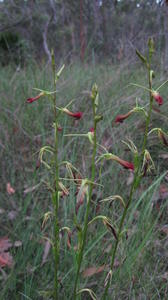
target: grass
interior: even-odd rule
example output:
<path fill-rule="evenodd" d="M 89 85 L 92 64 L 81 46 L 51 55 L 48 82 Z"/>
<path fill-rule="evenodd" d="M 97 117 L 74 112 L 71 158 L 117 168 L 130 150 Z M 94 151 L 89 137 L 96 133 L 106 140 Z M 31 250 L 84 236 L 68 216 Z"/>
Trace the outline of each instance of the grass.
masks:
<path fill-rule="evenodd" d="M 51 122 L 52 113 L 47 99 L 42 99 L 37 103 L 30 105 L 25 104 L 26 98 L 36 94 L 32 87 L 50 90 L 52 81 L 49 68 L 34 64 L 17 71 L 11 67 L 5 67 L 0 69 L 0 98 L 1 114 L 0 127 L 1 131 L 0 144 L 1 177 L 0 200 L 0 208 L 5 210 L 1 214 L 0 236 L 7 236 L 14 242 L 18 240 L 22 241 L 22 247 L 12 248 L 11 252 L 15 262 L 13 269 L 4 269 L 6 277 L 0 272 L 0 299 L 51 299 L 50 294 L 52 287 L 54 274 L 51 250 L 45 264 L 41 265 L 46 237 L 51 236 L 51 219 L 42 231 L 41 227 L 44 213 L 52 209 L 52 201 L 45 185 L 41 184 L 32 191 L 25 193 L 25 189 L 33 187 L 49 177 L 42 166 L 36 171 L 37 151 L 44 145 L 52 144 L 53 138 L 53 130 Z M 166 254 L 167 236 L 161 232 L 162 226 L 166 224 L 167 213 L 167 197 L 163 199 L 157 196 L 161 183 L 167 186 L 165 172 L 168 166 L 168 161 L 160 156 L 167 153 L 167 149 L 161 145 L 156 136 L 151 135 L 148 147 L 156 164 L 156 170 L 152 176 L 145 177 L 142 184 L 138 190 L 130 210 L 126 225 L 127 233 L 121 243 L 117 255 L 117 262 L 120 266 L 114 274 L 114 281 L 111 289 L 109 299 L 168 299 L 167 280 L 162 276 L 167 273 Z M 83 66 L 77 64 L 66 66 L 58 86 L 58 105 L 63 106 L 73 99 L 72 110 L 76 111 L 80 110 L 84 112 L 83 120 L 76 122 L 70 121 L 66 117 L 61 123 L 64 133 L 87 133 L 92 125 L 90 103 L 88 92 L 94 82 L 98 83 L 100 95 L 100 110 L 104 118 L 98 127 L 98 138 L 101 143 L 116 154 L 131 161 L 131 155 L 121 141 L 127 137 L 133 139 L 134 143 L 138 146 L 142 138 L 144 122 L 143 118 L 136 114 L 119 126 L 114 125 L 115 116 L 119 113 L 125 113 L 133 107 L 136 96 L 143 105 L 148 95 L 142 90 L 127 86 L 131 82 L 136 82 L 145 85 L 144 70 L 138 64 L 124 67 L 105 65 Z M 95 190 L 91 210 L 91 217 L 95 216 L 98 201 L 110 195 L 119 194 L 126 198 L 129 192 L 128 178 L 130 173 L 114 163 L 104 163 L 100 182 L 105 186 Z M 110 262 L 108 250 L 110 246 L 112 237 L 100 221 L 89 226 L 89 232 L 82 270 L 89 267 L 106 265 Z M 62 285 L 61 294 L 63 299 L 70 299 L 74 282 L 76 267 L 75 251 L 73 247 L 77 244 L 76 231 L 72 238 L 72 247 L 70 251 L 67 246 L 67 234 L 61 236 L 61 259 L 59 276 Z M 60 155 L 61 160 L 67 158 L 81 170 L 84 177 L 88 176 L 91 154 L 89 148 L 89 144 L 86 139 L 66 138 L 60 133 L 61 146 Z M 72 185 L 70 195 L 60 201 L 60 212 L 61 226 L 68 226 L 75 230 L 74 221 L 75 200 L 74 195 L 75 187 Z M 98 298 L 102 292 L 106 270 L 105 271 L 87 278 L 81 277 L 81 287 L 88 287 L 94 290 Z M 167 131 L 167 106 L 166 99 L 164 105 L 160 108 L 160 112 L 153 111 L 152 126 L 161 127 Z M 100 213 L 109 216 L 116 225 L 121 213 L 121 205 L 117 202 L 113 202 L 110 208 L 108 204 L 101 205 Z M 9 196 L 6 191 L 6 183 L 10 182 L 16 191 L 14 195 Z M 85 207 L 85 203 L 79 210 L 77 221 L 79 224 L 83 218 Z M 156 87 L 166 78 L 156 77 Z M 8 217 L 10 211 L 15 211 L 16 215 L 12 220 Z M 165 86 L 162 95 L 165 100 L 167 95 Z M 87 294 L 83 294 L 80 299 L 89 299 Z M 157 206 L 158 202 L 162 204 L 158 210 Z"/>

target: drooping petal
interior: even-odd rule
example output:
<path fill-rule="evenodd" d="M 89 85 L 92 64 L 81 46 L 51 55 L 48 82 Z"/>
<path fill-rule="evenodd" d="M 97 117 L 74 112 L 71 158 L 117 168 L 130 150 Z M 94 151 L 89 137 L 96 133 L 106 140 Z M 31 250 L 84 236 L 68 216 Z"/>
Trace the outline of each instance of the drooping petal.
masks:
<path fill-rule="evenodd" d="M 115 123 L 121 123 L 132 114 L 132 111 L 127 112 L 129 113 L 118 115 L 115 120 Z"/>

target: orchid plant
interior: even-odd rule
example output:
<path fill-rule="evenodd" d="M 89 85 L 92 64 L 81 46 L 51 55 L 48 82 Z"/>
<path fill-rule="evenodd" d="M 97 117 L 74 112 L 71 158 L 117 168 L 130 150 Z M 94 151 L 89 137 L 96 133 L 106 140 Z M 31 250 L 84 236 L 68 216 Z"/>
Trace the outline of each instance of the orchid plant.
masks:
<path fill-rule="evenodd" d="M 48 170 L 52 179 L 50 183 L 46 183 L 48 188 L 51 192 L 51 196 L 53 207 L 53 211 L 45 213 L 42 227 L 44 227 L 49 218 L 53 216 L 53 233 L 51 239 L 53 250 L 55 277 L 54 278 L 54 288 L 53 297 L 55 300 L 60 299 L 59 288 L 60 283 L 58 275 L 60 262 L 60 233 L 66 230 L 68 237 L 68 248 L 71 249 L 72 229 L 66 226 L 60 228 L 59 215 L 59 201 L 60 197 L 69 196 L 70 190 L 63 182 L 64 178 L 60 178 L 60 167 L 65 167 L 65 171 L 70 175 L 69 183 L 76 183 L 77 191 L 76 208 L 75 213 L 77 216 L 79 208 L 86 198 L 86 209 L 84 215 L 84 221 L 80 225 L 78 237 L 78 246 L 76 252 L 76 257 L 77 267 L 72 296 L 72 300 L 76 300 L 80 294 L 85 292 L 89 294 L 92 299 L 97 299 L 95 293 L 89 288 L 80 288 L 80 273 L 86 245 L 89 225 L 98 220 L 102 220 L 107 229 L 111 231 L 114 241 L 112 239 L 112 246 L 110 257 L 110 267 L 106 275 L 104 282 L 104 288 L 102 285 L 102 294 L 101 299 L 109 299 L 108 292 L 113 278 L 114 268 L 114 264 L 118 248 L 124 232 L 124 226 L 134 194 L 144 176 L 154 168 L 154 163 L 147 148 L 148 135 L 157 132 L 158 136 L 164 145 L 168 147 L 168 141 L 166 133 L 160 128 L 154 128 L 149 131 L 149 127 L 151 119 L 153 101 L 155 100 L 159 105 L 163 105 L 163 99 L 159 92 L 166 82 L 156 89 L 153 88 L 153 83 L 154 73 L 151 67 L 151 62 L 154 51 L 154 43 L 151 37 L 148 43 L 148 56 L 143 56 L 137 49 L 136 53 L 146 68 L 148 79 L 148 87 L 141 86 L 137 84 L 130 84 L 149 92 L 149 103 L 144 107 L 140 107 L 138 102 L 129 112 L 116 116 L 115 123 L 122 123 L 134 113 L 141 113 L 145 119 L 145 130 L 142 144 L 139 148 L 130 140 L 124 142 L 132 153 L 133 158 L 131 163 L 113 153 L 109 152 L 103 145 L 99 144 L 97 134 L 97 128 L 104 118 L 99 112 L 99 94 L 97 85 L 94 84 L 90 93 L 90 104 L 92 108 L 92 126 L 88 132 L 79 134 L 68 133 L 63 136 L 68 137 L 87 138 L 91 149 L 92 155 L 90 164 L 91 166 L 91 171 L 87 178 L 83 178 L 80 171 L 69 161 L 60 161 L 59 144 L 60 139 L 59 132 L 63 130 L 60 124 L 60 115 L 65 114 L 78 121 L 84 117 L 82 111 L 74 112 L 69 110 L 70 103 L 65 107 L 58 107 L 57 104 L 56 92 L 57 83 L 63 71 L 64 66 L 56 73 L 56 69 L 54 53 L 52 53 L 53 92 L 38 90 L 39 94 L 32 98 L 27 98 L 27 103 L 32 103 L 44 97 L 48 97 L 51 102 L 53 113 L 53 117 L 54 139 L 53 146 L 44 146 L 40 151 L 39 158 Z M 124 168 L 133 172 L 134 176 L 127 201 L 123 199 L 122 195 L 111 195 L 100 201 L 105 203 L 117 199 L 121 202 L 123 209 L 119 224 L 114 226 L 109 218 L 103 215 L 97 215 L 90 219 L 90 209 L 93 190 L 97 185 L 96 172 L 96 168 L 100 171 L 105 160 L 118 163 Z M 49 162 L 44 160 L 44 152 L 49 154 L 53 157 Z"/>

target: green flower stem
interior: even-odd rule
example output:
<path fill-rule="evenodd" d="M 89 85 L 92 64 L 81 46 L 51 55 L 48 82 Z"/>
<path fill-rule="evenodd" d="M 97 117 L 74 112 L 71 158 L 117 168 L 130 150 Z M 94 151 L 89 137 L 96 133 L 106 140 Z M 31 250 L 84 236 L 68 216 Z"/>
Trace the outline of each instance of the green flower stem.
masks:
<path fill-rule="evenodd" d="M 58 192 L 59 190 L 59 184 L 58 186 L 59 180 L 59 173 L 58 154 L 58 138 L 57 121 L 56 102 L 56 92 L 53 96 L 53 106 L 54 114 L 55 134 L 54 138 L 55 142 L 54 146 L 55 154 L 54 159 L 55 179 L 55 190 L 52 196 L 53 203 L 54 209 L 54 244 L 53 248 L 54 256 L 54 270 L 55 274 L 54 279 L 54 299 L 57 300 L 59 299 L 58 292 L 58 277 L 59 257 L 59 227 L 58 216 L 59 196 Z M 56 77 L 55 62 L 54 53 L 52 53 L 52 60 L 53 80 L 54 90 L 56 90 Z"/>
<path fill-rule="evenodd" d="M 85 216 L 84 223 L 83 231 L 82 236 L 82 241 L 80 247 L 78 259 L 77 273 L 76 274 L 74 287 L 73 296 L 73 300 L 76 300 L 77 294 L 77 290 L 79 277 L 81 265 L 83 257 L 83 254 L 86 242 L 87 232 L 88 226 L 88 222 L 90 207 L 91 200 L 93 188 L 93 184 L 95 179 L 95 161 L 97 144 L 96 133 L 97 122 L 95 119 L 96 114 L 95 111 L 95 105 L 93 102 L 93 107 L 94 125 L 94 130 L 93 145 L 93 149 L 91 165 L 91 177 L 89 187 L 89 192 L 88 199 Z"/>
<path fill-rule="evenodd" d="M 149 90 L 150 103 L 149 108 L 148 115 L 146 119 L 146 124 L 142 149 L 141 155 L 139 161 L 135 174 L 134 179 L 132 184 L 128 201 L 125 207 L 121 218 L 117 235 L 118 238 L 117 239 L 115 242 L 114 249 L 112 250 L 111 261 L 110 269 L 111 271 L 111 277 L 109 276 L 104 292 L 102 298 L 104 300 L 106 300 L 107 296 L 108 290 L 109 289 L 113 273 L 112 273 L 114 265 L 116 255 L 118 247 L 119 242 L 121 237 L 121 234 L 124 222 L 131 203 L 133 198 L 134 191 L 136 190 L 136 184 L 137 180 L 142 178 L 142 176 L 140 174 L 141 169 L 141 165 L 143 158 L 144 152 L 146 148 L 147 142 L 148 133 L 151 116 L 153 99 L 152 92 L 152 81 L 150 77 L 150 68 L 151 62 L 149 62 L 148 72 Z"/>
<path fill-rule="evenodd" d="M 151 93 L 152 89 L 152 81 L 150 75 L 150 67 L 151 63 L 149 62 L 148 76 L 149 86 L 149 91 L 150 89 L 149 94 L 150 102 L 148 114 L 146 122 L 146 125 L 144 138 L 142 150 L 142 154 L 143 156 L 146 147 L 148 134 L 150 121 L 151 117 L 152 108 L 153 100 L 152 91 Z"/>

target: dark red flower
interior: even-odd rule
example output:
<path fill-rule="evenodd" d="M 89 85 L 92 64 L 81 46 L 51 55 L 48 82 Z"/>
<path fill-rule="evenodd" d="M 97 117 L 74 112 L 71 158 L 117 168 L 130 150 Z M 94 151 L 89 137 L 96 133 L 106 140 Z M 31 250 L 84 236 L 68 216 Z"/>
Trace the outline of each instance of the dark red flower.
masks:
<path fill-rule="evenodd" d="M 123 167 L 127 169 L 134 170 L 134 164 L 127 161 L 126 161 L 120 159 L 120 161 L 118 161 Z"/>
<path fill-rule="evenodd" d="M 94 133 L 94 128 L 93 127 L 89 129 L 89 132 Z"/>
<path fill-rule="evenodd" d="M 163 99 L 157 91 L 153 91 L 152 94 L 152 95 L 155 100 L 159 105 L 159 106 L 163 104 Z"/>
<path fill-rule="evenodd" d="M 132 114 L 132 111 L 130 111 L 126 114 L 122 114 L 117 116 L 115 120 L 115 123 L 121 123 Z"/>
<path fill-rule="evenodd" d="M 82 118 L 83 114 L 82 112 L 76 112 L 74 113 L 69 111 L 68 109 L 64 108 L 63 111 L 68 115 L 78 120 Z"/>
<path fill-rule="evenodd" d="M 113 156 L 113 159 L 116 161 L 125 168 L 127 169 L 134 170 L 134 164 L 119 158 L 118 156 Z"/>
<path fill-rule="evenodd" d="M 77 113 L 73 113 L 70 115 L 76 119 L 78 119 L 82 118 L 83 114 L 82 112 L 75 112 Z"/>
<path fill-rule="evenodd" d="M 42 91 L 40 94 L 32 98 L 28 98 L 26 101 L 27 103 L 31 103 L 39 99 L 40 97 L 44 95 L 44 94 Z"/>
<path fill-rule="evenodd" d="M 57 128 L 60 133 L 62 131 L 62 127 L 60 126 L 57 127 Z"/>

